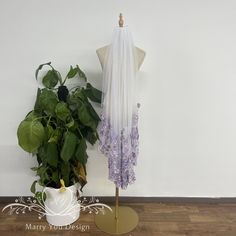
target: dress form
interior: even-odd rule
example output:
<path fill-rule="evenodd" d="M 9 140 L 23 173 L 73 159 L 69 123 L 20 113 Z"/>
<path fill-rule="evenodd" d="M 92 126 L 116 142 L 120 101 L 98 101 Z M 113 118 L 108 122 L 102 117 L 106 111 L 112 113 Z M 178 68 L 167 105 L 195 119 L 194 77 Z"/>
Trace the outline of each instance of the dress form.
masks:
<path fill-rule="evenodd" d="M 137 226 L 138 222 L 138 216 L 136 212 L 132 209 L 129 207 L 119 206 L 119 189 L 120 188 L 116 187 L 116 194 L 115 205 L 116 206 L 112 207 L 113 211 L 114 212 L 106 211 L 104 215 L 98 214 L 95 218 L 95 222 L 98 228 L 105 232 L 113 234 L 121 234 L 129 232 L 135 228 Z M 96 52 L 100 61 L 102 69 L 104 69 L 105 58 L 110 45 L 107 45 L 107 46 L 97 49 Z M 138 61 L 138 69 L 140 68 L 142 64 L 146 54 L 142 49 L 135 47 L 137 57 Z M 121 14 L 119 24 L 120 27 L 123 27 L 123 19 Z"/>
<path fill-rule="evenodd" d="M 109 45 L 108 45 L 106 46 L 105 46 L 96 50 L 97 55 L 101 64 L 102 69 L 104 68 L 104 64 L 106 53 L 109 48 Z M 144 60 L 146 53 L 141 49 L 137 47 L 135 47 L 136 52 L 138 59 L 138 69 L 140 68 Z"/>

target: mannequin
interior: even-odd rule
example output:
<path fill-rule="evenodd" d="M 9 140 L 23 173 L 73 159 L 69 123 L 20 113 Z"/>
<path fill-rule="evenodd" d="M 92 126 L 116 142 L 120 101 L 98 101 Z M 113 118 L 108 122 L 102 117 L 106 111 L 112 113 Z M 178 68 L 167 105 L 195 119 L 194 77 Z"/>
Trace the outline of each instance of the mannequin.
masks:
<path fill-rule="evenodd" d="M 96 50 L 96 52 L 98 56 L 99 60 L 101 64 L 102 69 L 104 68 L 104 64 L 106 53 L 109 48 L 109 45 L 108 45 L 106 46 L 105 46 Z M 144 60 L 146 54 L 145 51 L 137 47 L 135 47 L 137 58 L 138 56 L 138 68 L 139 70 Z M 119 19 L 119 27 L 123 27 L 124 25 L 124 21 L 123 16 L 120 12 Z"/>
<path fill-rule="evenodd" d="M 128 181 L 132 180 L 133 175 L 129 176 L 129 174 L 133 172 L 126 172 L 126 168 L 124 172 L 124 177 L 121 182 L 119 177 L 118 180 L 112 176 L 112 180 L 116 185 L 116 193 L 115 206 L 110 208 L 114 211 L 105 211 L 105 214 L 101 215 L 102 214 L 95 216 L 95 222 L 98 228 L 107 233 L 114 234 L 123 234 L 131 231 L 137 226 L 138 222 L 138 216 L 136 212 L 132 208 L 124 206 L 119 207 L 119 186 L 123 188 L 123 183 L 128 184 L 124 186 L 126 187 L 130 182 Z M 124 74 L 128 86 L 130 81 L 136 81 L 132 80 L 134 77 L 134 71 L 140 68 L 144 60 L 146 52 L 141 49 L 137 47 L 134 47 L 135 52 L 131 51 L 135 54 L 135 59 L 137 59 L 137 69 L 135 66 L 134 70 L 129 73 L 128 70 L 127 75 L 125 70 Z M 107 59 L 106 57 L 111 45 L 108 45 L 103 47 L 96 50 L 96 52 L 105 75 L 106 76 L 106 63 L 113 62 Z M 104 122 L 103 124 L 104 119 L 101 119 L 101 124 L 102 124 L 101 128 L 102 132 L 104 127 L 105 132 L 102 133 L 102 137 L 107 137 L 107 129 L 109 138 L 112 137 L 112 138 L 108 140 L 112 140 L 112 155 L 108 157 L 111 158 L 116 157 L 116 155 L 113 156 L 114 153 L 117 154 L 116 150 L 117 144 L 116 139 L 118 137 L 117 141 L 123 139 L 118 136 L 110 136 L 109 129 L 107 123 L 103 126 Z M 125 93 L 127 94 L 127 87 L 123 86 L 119 87 L 123 82 L 119 83 L 115 83 L 120 80 L 117 80 L 113 80 L 112 84 L 118 85 L 117 87 L 111 86 L 108 88 L 113 88 L 113 92 L 117 90 L 122 92 L 118 92 L 118 99 L 116 98 L 119 102 L 120 94 Z M 132 148 L 132 157 L 130 154 L 130 148 L 127 153 L 129 153 L 129 156 L 124 156 L 128 158 L 120 163 L 124 163 L 124 167 L 135 165 L 134 162 L 136 155 Z M 119 73 L 121 71 L 123 74 L 123 69 L 121 65 L 122 65 L 124 60 L 127 60 L 128 65 L 132 64 L 132 58 L 129 62 L 125 53 L 124 57 L 120 58 L 116 64 L 113 65 L 117 66 L 120 70 L 118 71 L 118 78 L 119 79 Z M 136 137 L 132 136 L 133 126 L 130 132 L 129 130 L 127 142 L 126 140 L 125 143 L 130 145 L 130 146 L 127 145 L 125 150 L 127 150 L 127 147 L 131 147 L 130 140 L 132 139 L 133 143 L 136 143 L 135 140 Z M 116 166 L 116 163 L 120 162 L 114 162 L 115 166 L 111 173 L 117 175 L 117 170 L 119 171 L 121 167 L 118 165 L 119 167 Z M 123 28 L 124 21 L 121 13 L 120 15 L 119 26 Z M 106 139 L 100 139 L 104 141 L 102 144 L 106 146 Z M 133 100 L 126 99 L 128 106 L 129 102 Z M 108 146 L 108 150 L 110 150 L 110 143 Z M 132 93 L 129 93 L 129 94 L 132 99 Z M 109 115 L 110 110 L 109 106 L 105 108 L 109 107 L 108 113 Z M 109 97 L 112 102 L 113 97 Z M 104 81 L 110 82 L 110 79 Z M 126 162 L 126 160 L 131 161 L 133 162 Z M 124 113 L 126 114 L 125 112 L 127 108 L 125 108 Z M 120 146 L 123 147 L 123 142 Z M 124 128 L 129 126 L 127 124 Z M 108 105 L 110 100 L 105 100 L 108 101 Z M 113 167 L 112 164 L 109 168 Z M 115 78 L 112 75 L 111 78 Z M 136 107 L 139 107 L 138 103 Z M 113 116 L 113 120 L 116 115 Z M 127 159 L 131 157 L 133 159 Z M 127 114 L 130 115 L 129 111 Z M 124 118 L 122 116 L 121 120 Z M 123 116 L 126 118 L 126 115 Z M 115 126 L 111 126 L 114 128 Z M 136 130 L 134 127 L 134 131 Z M 105 147 L 105 151 L 107 150 Z M 122 168 L 123 164 L 121 164 Z M 113 48 L 110 49 L 113 50 Z M 130 84 L 133 85 L 133 83 Z M 132 46 L 133 48 L 133 43 Z M 132 116 L 135 117 L 137 116 Z M 127 175 L 127 180 L 126 178 Z"/>
<path fill-rule="evenodd" d="M 106 53 L 109 48 L 109 45 L 108 45 L 106 46 L 105 46 L 96 50 L 97 55 L 98 55 L 99 60 L 101 64 L 102 69 L 104 68 L 104 64 Z M 140 68 L 144 60 L 146 53 L 141 49 L 137 47 L 135 47 L 136 52 L 138 57 L 138 69 Z"/>

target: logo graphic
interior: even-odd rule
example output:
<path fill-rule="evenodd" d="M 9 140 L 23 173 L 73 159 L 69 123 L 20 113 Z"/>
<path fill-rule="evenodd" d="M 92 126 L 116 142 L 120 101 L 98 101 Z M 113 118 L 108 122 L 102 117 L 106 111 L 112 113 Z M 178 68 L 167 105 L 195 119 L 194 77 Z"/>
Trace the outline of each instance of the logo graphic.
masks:
<path fill-rule="evenodd" d="M 85 197 L 77 198 L 75 193 L 68 189 L 64 192 L 56 193 L 56 198 L 54 193 L 48 193 L 46 187 L 42 193 L 43 197 L 46 193 L 46 201 L 42 196 L 40 201 L 34 197 L 30 197 L 26 198 L 22 197 L 17 198 L 14 203 L 11 203 L 5 206 L 2 210 L 2 212 L 8 210 L 8 214 L 12 215 L 13 214 L 25 214 L 27 211 L 32 212 L 32 211 L 37 212 L 39 220 L 46 216 L 56 216 L 73 215 L 79 212 L 84 212 L 88 211 L 91 215 L 92 213 L 97 214 L 100 212 L 105 215 L 105 209 L 112 211 L 112 209 L 107 205 L 99 202 L 99 199 L 95 197 L 88 199 Z"/>

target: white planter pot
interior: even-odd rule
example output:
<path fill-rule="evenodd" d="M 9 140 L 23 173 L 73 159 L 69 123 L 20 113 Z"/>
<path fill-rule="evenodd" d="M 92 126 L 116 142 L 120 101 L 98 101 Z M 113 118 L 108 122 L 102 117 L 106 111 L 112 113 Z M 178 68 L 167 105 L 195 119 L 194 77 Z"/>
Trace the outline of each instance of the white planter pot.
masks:
<path fill-rule="evenodd" d="M 46 214 L 46 218 L 49 224 L 57 226 L 63 226 L 68 225 L 74 222 L 79 218 L 80 214 L 80 205 L 77 201 L 77 193 L 79 185 L 75 183 L 75 185 L 68 187 L 65 188 L 65 191 L 61 192 L 60 189 L 58 189 L 47 187 L 43 188 L 46 195 L 46 199 L 44 203 L 45 205 Z"/>

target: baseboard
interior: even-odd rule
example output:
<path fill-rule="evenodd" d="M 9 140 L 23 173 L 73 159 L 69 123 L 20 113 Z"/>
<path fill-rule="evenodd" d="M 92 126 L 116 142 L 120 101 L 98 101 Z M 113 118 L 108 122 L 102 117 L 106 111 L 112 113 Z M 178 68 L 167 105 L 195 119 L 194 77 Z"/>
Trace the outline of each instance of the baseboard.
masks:
<path fill-rule="evenodd" d="M 125 203 L 236 203 L 236 197 L 234 198 L 219 198 L 199 197 L 119 197 L 119 201 Z M 115 198 L 116 197 L 97 197 L 100 199 L 104 202 L 114 202 Z"/>
<path fill-rule="evenodd" d="M 182 204 L 187 203 L 215 203 L 236 203 L 236 197 L 224 197 L 220 198 L 200 197 L 121 197 L 123 196 L 119 197 L 119 201 L 122 203 L 178 203 Z M 3 196 L 1 197 L 0 198 L 0 203 L 11 203 L 15 201 L 15 199 L 20 198 L 16 196 Z M 96 197 L 101 201 L 99 202 L 108 203 L 112 203 L 115 201 L 115 197 L 106 196 L 102 196 L 100 197 Z M 22 198 L 26 198 L 29 196 L 25 196 Z M 87 196 L 88 199 L 92 197 Z"/>

